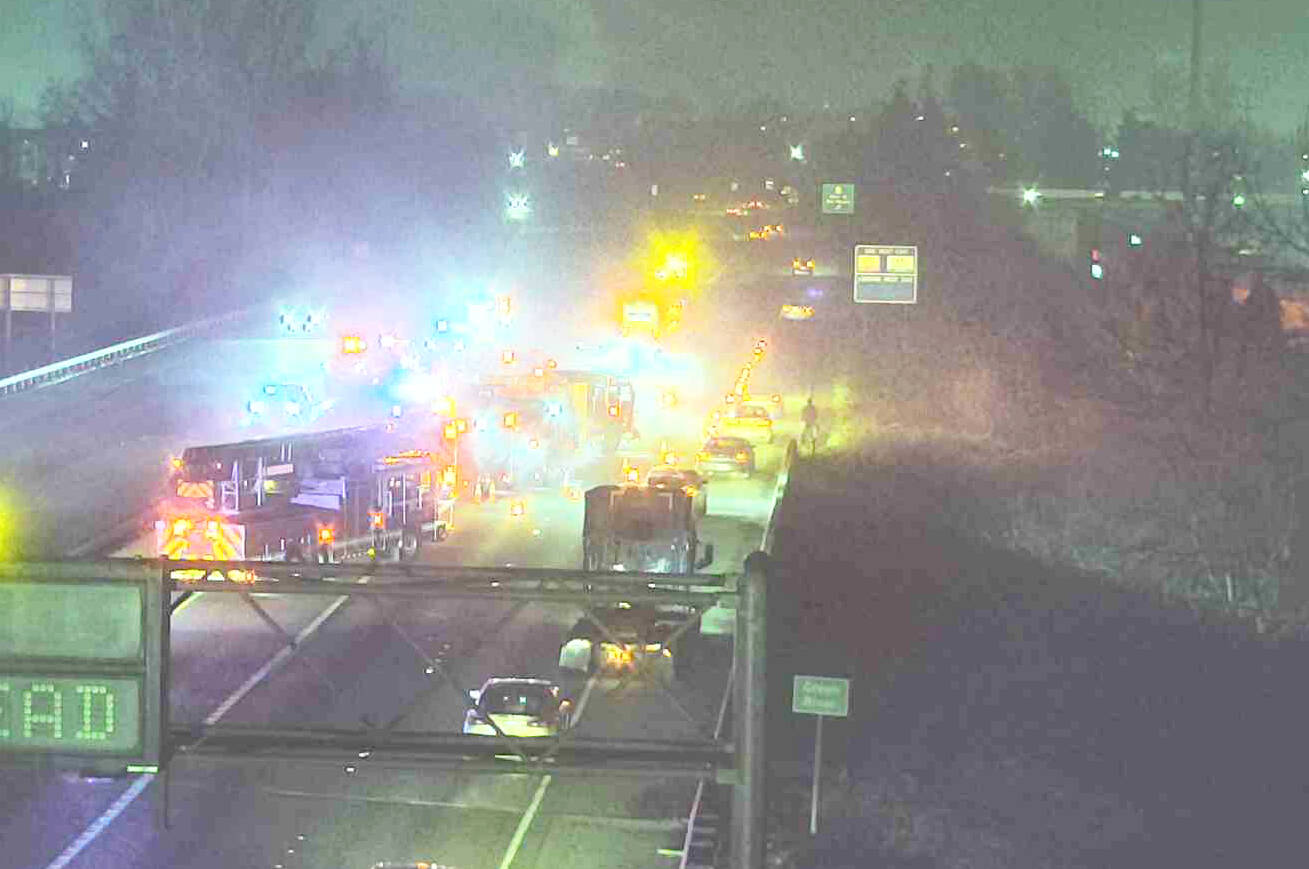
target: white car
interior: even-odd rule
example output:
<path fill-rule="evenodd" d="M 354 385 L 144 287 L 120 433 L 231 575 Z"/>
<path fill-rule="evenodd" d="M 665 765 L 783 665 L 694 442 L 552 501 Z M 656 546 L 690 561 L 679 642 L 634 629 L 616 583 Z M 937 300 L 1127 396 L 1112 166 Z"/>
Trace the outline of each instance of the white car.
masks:
<path fill-rule="evenodd" d="M 545 679 L 526 677 L 495 677 L 487 680 L 480 689 L 468 692 L 475 705 L 467 711 L 462 732 L 469 735 L 498 736 L 496 726 L 507 737 L 553 737 L 568 729 L 572 722 L 573 704 L 571 700 L 563 696 L 559 686 Z"/>

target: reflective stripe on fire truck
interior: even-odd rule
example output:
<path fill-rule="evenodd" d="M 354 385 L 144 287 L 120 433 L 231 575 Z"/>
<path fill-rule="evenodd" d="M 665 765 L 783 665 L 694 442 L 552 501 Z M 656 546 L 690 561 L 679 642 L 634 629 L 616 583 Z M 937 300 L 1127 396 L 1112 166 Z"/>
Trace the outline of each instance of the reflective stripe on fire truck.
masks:
<path fill-rule="evenodd" d="M 178 481 L 177 486 L 177 496 L 190 499 L 211 499 L 215 490 L 211 481 L 196 482 Z"/>
<path fill-rule="evenodd" d="M 245 527 L 214 519 L 206 519 L 193 522 L 185 519 L 177 519 L 170 521 L 160 520 L 156 521 L 156 555 L 172 560 L 242 560 L 245 552 Z"/>

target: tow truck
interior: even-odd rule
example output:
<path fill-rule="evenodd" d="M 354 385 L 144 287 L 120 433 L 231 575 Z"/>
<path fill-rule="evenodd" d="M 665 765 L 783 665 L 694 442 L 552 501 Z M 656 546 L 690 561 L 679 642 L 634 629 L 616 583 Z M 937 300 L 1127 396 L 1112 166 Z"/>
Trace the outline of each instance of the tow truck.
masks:
<path fill-rule="evenodd" d="M 681 489 L 668 489 L 639 485 L 599 485 L 585 492 L 583 532 L 583 570 L 605 572 L 618 571 L 689 574 L 711 565 L 714 555 L 713 544 L 699 541 L 696 513 L 692 497 Z"/>
<path fill-rule="evenodd" d="M 634 605 L 622 601 L 617 605 L 592 611 L 594 616 L 584 616 L 574 626 L 560 651 L 559 665 L 561 669 L 600 675 L 620 675 L 638 670 L 648 671 L 657 678 L 667 679 L 671 675 L 675 650 L 669 640 L 677 626 L 685 620 L 685 616 L 663 611 L 652 605 Z"/>
<path fill-rule="evenodd" d="M 332 562 L 359 557 L 398 560 L 415 558 L 425 541 L 443 541 L 451 530 L 453 514 L 452 467 L 445 456 L 422 448 L 422 438 L 389 425 L 356 428 L 187 448 L 175 463 L 170 497 L 165 501 L 155 525 L 157 556 L 175 560 L 270 560 Z"/>

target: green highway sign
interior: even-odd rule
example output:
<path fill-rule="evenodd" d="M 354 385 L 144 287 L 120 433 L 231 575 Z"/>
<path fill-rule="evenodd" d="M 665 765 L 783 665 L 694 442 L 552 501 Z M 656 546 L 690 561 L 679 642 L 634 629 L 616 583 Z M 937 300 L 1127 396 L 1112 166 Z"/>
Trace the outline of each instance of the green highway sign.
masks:
<path fill-rule="evenodd" d="M 794 713 L 816 715 L 828 717 L 847 717 L 849 710 L 849 694 L 850 680 L 845 678 L 797 675 L 793 677 L 793 688 L 792 709 Z"/>
<path fill-rule="evenodd" d="M 823 183 L 821 193 L 821 213 L 826 214 L 853 214 L 855 209 L 855 201 L 856 189 L 854 184 L 844 183 Z"/>
<path fill-rule="evenodd" d="M 0 762 L 31 762 L 121 770 L 130 765 L 159 764 L 165 727 L 164 677 L 168 600 L 159 571 L 143 565 L 94 566 L 90 565 L 0 563 Z"/>
<path fill-rule="evenodd" d="M 917 303 L 918 278 L 919 270 L 917 245 L 881 245 L 861 244 L 854 247 L 854 302 L 859 303 L 912 304 Z"/>
<path fill-rule="evenodd" d="M 729 607 L 719 604 L 705 610 L 702 615 L 700 623 L 700 632 L 707 636 L 734 636 L 737 614 L 735 607 Z"/>

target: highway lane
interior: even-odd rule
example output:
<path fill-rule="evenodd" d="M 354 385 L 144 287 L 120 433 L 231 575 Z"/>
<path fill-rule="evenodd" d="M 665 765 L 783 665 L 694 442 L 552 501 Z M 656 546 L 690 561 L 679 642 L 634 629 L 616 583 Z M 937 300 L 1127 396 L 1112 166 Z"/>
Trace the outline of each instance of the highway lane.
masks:
<path fill-rule="evenodd" d="M 175 830 L 160 837 L 151 829 L 151 791 L 136 801 L 69 866 L 121 865 L 124 859 L 149 865 L 270 865 L 298 834 L 308 836 L 299 851 L 313 860 L 283 865 L 367 865 L 374 859 L 432 857 L 463 866 L 498 866 L 539 786 L 539 778 L 408 774 L 273 767 L 259 772 L 182 766 L 173 776 Z M 406 729 L 457 730 L 462 719 L 463 694 L 426 673 L 424 664 L 369 603 L 357 599 L 333 614 L 305 642 L 305 652 L 244 695 L 221 720 L 228 722 L 324 723 L 347 727 L 393 723 Z M 691 786 L 679 781 L 638 782 L 554 780 L 537 802 L 537 819 L 526 828 L 516 866 L 556 866 L 583 844 L 599 865 L 647 865 L 653 850 L 676 841 L 675 823 L 689 800 Z M 487 676 L 520 673 L 555 676 L 559 645 L 581 611 L 575 608 L 435 601 L 388 612 L 429 655 L 450 662 L 460 689 L 475 687 Z M 281 640 L 233 595 L 203 594 L 176 614 L 173 632 L 173 715 L 177 721 L 201 721 L 277 652 Z M 535 493 L 523 518 L 510 518 L 505 502 L 460 506 L 451 540 L 423 551 L 428 563 L 573 567 L 580 561 L 580 504 L 557 493 Z M 0 856 L 0 866 L 44 865 L 127 788 L 127 782 L 89 782 L 55 776 L 21 793 L 7 788 L 5 838 L 24 845 Z M 665 695 L 651 685 L 595 684 L 578 730 L 584 735 L 691 737 L 697 730 Z M 714 570 L 735 568 L 758 543 L 761 528 L 749 518 L 766 513 L 767 505 L 754 500 L 772 492 L 770 475 L 751 480 L 712 483 L 711 512 L 722 504 L 730 515 L 709 517 L 705 524 L 719 548 Z M 678 688 L 678 703 L 709 727 L 724 683 L 730 645 L 718 640 L 720 655 Z M 271 595 L 256 598 L 290 634 L 306 629 L 329 601 Z M 578 699 L 587 688 L 575 678 L 563 684 Z M 42 819 L 40 836 L 28 832 L 37 818 Z"/>
<path fill-rule="evenodd" d="M 243 407 L 268 382 L 301 382 L 340 402 L 309 430 L 377 422 L 386 409 L 382 401 L 362 406 L 349 400 L 349 388 L 323 376 L 322 365 L 335 351 L 335 334 L 378 320 L 376 295 L 347 287 L 341 303 L 329 303 L 329 324 L 322 340 L 279 337 L 273 305 L 207 339 L 197 339 L 43 389 L 0 398 L 0 510 L 18 524 L 16 538 L 29 554 L 67 553 L 73 547 L 94 540 L 142 513 L 158 496 L 169 456 L 196 443 L 218 443 L 277 433 L 277 428 L 242 426 Z M 464 285 L 489 293 L 501 289 L 516 294 L 517 320 L 495 337 L 510 343 L 529 341 L 540 322 L 548 321 L 560 298 L 589 299 L 599 291 L 591 275 L 610 252 L 590 248 L 590 239 L 569 237 L 517 238 L 506 243 L 496 271 L 462 277 Z M 418 328 L 446 313 L 442 296 L 427 289 L 427 279 L 403 288 L 404 315 L 389 317 L 396 326 Z M 471 340 L 468 355 L 496 356 L 501 348 Z M 560 323 L 552 338 L 570 341 L 568 327 Z"/>
<path fill-rule="evenodd" d="M 298 770 L 188 769 L 180 765 L 172 780 L 174 830 L 159 835 L 151 825 L 152 790 L 134 801 L 67 865 L 367 865 L 375 859 L 429 857 L 465 866 L 499 866 L 533 802 L 537 815 L 523 830 L 516 865 L 574 865 L 583 853 L 597 865 L 649 865 L 653 847 L 677 841 L 668 831 L 690 798 L 685 782 L 540 784 L 539 778 L 503 777 Z M 36 524 L 58 527 L 60 544 L 80 540 L 151 500 L 148 481 L 160 479 L 164 457 L 189 443 L 241 438 L 230 414 L 288 351 L 288 365 L 302 363 L 303 342 L 232 338 L 197 342 L 7 403 L 0 431 L 6 450 L 0 484 L 17 493 Z M 411 649 L 360 600 L 319 621 L 326 602 L 272 596 L 257 599 L 292 634 L 314 627 L 303 660 L 291 660 L 232 704 L 222 721 L 330 722 L 348 726 L 403 718 L 405 725 L 457 729 L 463 697 L 443 683 L 435 688 Z M 553 675 L 560 641 L 580 612 L 567 608 L 478 606 L 446 603 L 393 614 L 431 655 L 459 661 L 459 686 L 475 686 L 488 675 L 519 671 Z M 281 640 L 232 596 L 206 594 L 179 612 L 174 628 L 174 715 L 178 721 L 203 720 L 225 706 L 277 652 Z M 526 517 L 510 520 L 503 504 L 460 505 L 450 542 L 425 549 L 424 560 L 437 564 L 576 566 L 580 559 L 580 504 L 557 493 L 530 493 Z M 44 866 L 131 787 L 130 782 L 90 782 L 67 776 L 1 773 L 0 866 Z M 736 570 L 757 544 L 773 483 L 765 473 L 751 481 L 714 481 L 703 536 L 717 545 L 713 572 Z M 595 684 L 578 731 L 592 735 L 685 734 L 695 730 L 667 696 L 651 687 Z M 709 723 L 722 689 L 730 645 L 716 661 L 696 672 L 678 695 L 680 705 Z M 573 680 L 566 687 L 579 699 L 587 687 Z M 778 450 L 765 448 L 760 462 L 775 462 Z M 288 848 L 314 859 L 292 864 Z M 691 437 L 678 450 L 696 446 Z"/>

